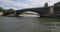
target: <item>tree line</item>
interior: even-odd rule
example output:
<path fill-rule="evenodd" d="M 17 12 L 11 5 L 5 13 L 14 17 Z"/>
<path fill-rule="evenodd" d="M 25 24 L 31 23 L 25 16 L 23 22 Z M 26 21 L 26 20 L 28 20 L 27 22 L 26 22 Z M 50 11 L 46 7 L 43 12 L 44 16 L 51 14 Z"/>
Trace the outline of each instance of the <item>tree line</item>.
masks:
<path fill-rule="evenodd" d="M 14 14 L 15 10 L 11 8 L 6 10 L 7 9 L 3 9 L 1 6 L 0 8 L 0 12 L 3 12 L 4 15 Z"/>

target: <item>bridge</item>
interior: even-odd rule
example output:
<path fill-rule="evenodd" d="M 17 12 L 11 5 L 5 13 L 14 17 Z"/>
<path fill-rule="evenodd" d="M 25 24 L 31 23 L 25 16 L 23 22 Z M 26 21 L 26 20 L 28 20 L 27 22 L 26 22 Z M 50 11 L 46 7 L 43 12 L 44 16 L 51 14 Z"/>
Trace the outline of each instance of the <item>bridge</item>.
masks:
<path fill-rule="evenodd" d="M 37 13 L 41 16 L 44 16 L 48 14 L 48 7 L 47 9 L 45 8 L 30 8 L 28 9 L 17 10 L 16 12 L 16 16 L 17 16 L 22 13 L 28 11 L 36 12 Z"/>
<path fill-rule="evenodd" d="M 40 16 L 40 17 L 47 16 L 48 16 L 49 10 L 48 12 L 49 8 L 47 3 L 46 2 L 45 7 L 41 7 L 35 8 L 29 8 L 18 10 L 16 12 L 16 16 L 17 16 L 22 13 L 26 11 L 30 11 L 38 13 Z"/>
<path fill-rule="evenodd" d="M 48 7 L 48 3 L 46 3 L 44 7 L 32 8 L 25 9 L 17 10 L 16 12 L 16 16 L 17 16 L 22 13 L 26 11 L 32 11 L 37 13 L 42 17 L 58 17 L 59 16 L 60 18 L 60 2 L 56 3 L 52 6 Z"/>
<path fill-rule="evenodd" d="M 41 17 L 60 17 L 60 2 L 56 3 L 52 6 L 49 7 L 47 2 L 44 6 L 44 7 L 31 8 L 29 8 L 18 10 L 11 12 L 11 11 L 7 13 L 5 13 L 6 15 L 12 13 L 16 14 L 15 15 L 15 16 L 19 16 L 22 12 L 23 13 L 27 11 L 30 11 L 38 13 L 40 16 Z M 14 13 L 15 12 L 17 13 Z"/>

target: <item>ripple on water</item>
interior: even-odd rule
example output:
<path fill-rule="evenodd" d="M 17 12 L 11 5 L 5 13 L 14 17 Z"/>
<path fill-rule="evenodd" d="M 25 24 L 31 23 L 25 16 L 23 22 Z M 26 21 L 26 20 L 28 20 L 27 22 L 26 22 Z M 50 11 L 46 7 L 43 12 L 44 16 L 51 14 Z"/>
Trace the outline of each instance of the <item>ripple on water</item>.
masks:
<path fill-rule="evenodd" d="M 58 18 L 42 18 L 30 17 L 0 17 L 0 32 L 2 31 L 3 32 L 60 32 L 60 21 L 59 23 L 60 19 Z"/>

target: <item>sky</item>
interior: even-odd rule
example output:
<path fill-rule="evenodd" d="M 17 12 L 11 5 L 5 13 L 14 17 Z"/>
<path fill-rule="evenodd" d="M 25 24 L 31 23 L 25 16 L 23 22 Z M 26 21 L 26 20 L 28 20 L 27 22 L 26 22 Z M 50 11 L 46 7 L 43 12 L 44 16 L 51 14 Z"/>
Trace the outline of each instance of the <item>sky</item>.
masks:
<path fill-rule="evenodd" d="M 49 6 L 55 5 L 53 4 L 56 3 L 60 1 L 60 0 L 0 0 L 0 7 L 3 7 L 5 9 L 14 8 L 12 9 L 18 10 L 19 9 L 30 8 L 43 7 L 46 2 L 47 2 Z"/>

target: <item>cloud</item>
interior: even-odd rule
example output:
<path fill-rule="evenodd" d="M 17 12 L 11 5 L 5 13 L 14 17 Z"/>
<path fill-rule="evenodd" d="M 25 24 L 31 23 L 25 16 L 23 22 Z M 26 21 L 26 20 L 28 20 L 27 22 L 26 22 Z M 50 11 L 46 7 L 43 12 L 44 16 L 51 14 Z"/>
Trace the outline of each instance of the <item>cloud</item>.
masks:
<path fill-rule="evenodd" d="M 23 8 L 31 8 L 33 6 L 30 6 L 30 5 L 19 2 L 15 2 L 11 0 L 2 0 L 4 1 L 0 0 L 2 8 L 4 6 L 8 7 L 7 6 L 10 8 L 9 6 L 11 6 Z"/>
<path fill-rule="evenodd" d="M 40 7 L 44 6 L 44 5 L 47 1 L 49 5 L 50 6 L 59 1 L 60 1 L 60 0 L 52 0 L 54 1 L 50 0 L 0 0 L 0 6 L 6 9 L 12 8 L 17 9 L 29 8 L 36 7 Z"/>
<path fill-rule="evenodd" d="M 60 1 L 60 0 L 48 0 L 48 2 L 49 6 L 53 5 L 58 2 Z"/>
<path fill-rule="evenodd" d="M 29 1 L 31 5 L 40 6 L 45 6 L 43 5 L 47 2 L 49 6 L 55 5 L 53 4 L 57 2 L 59 1 L 60 1 L 60 0 L 27 0 Z"/>

